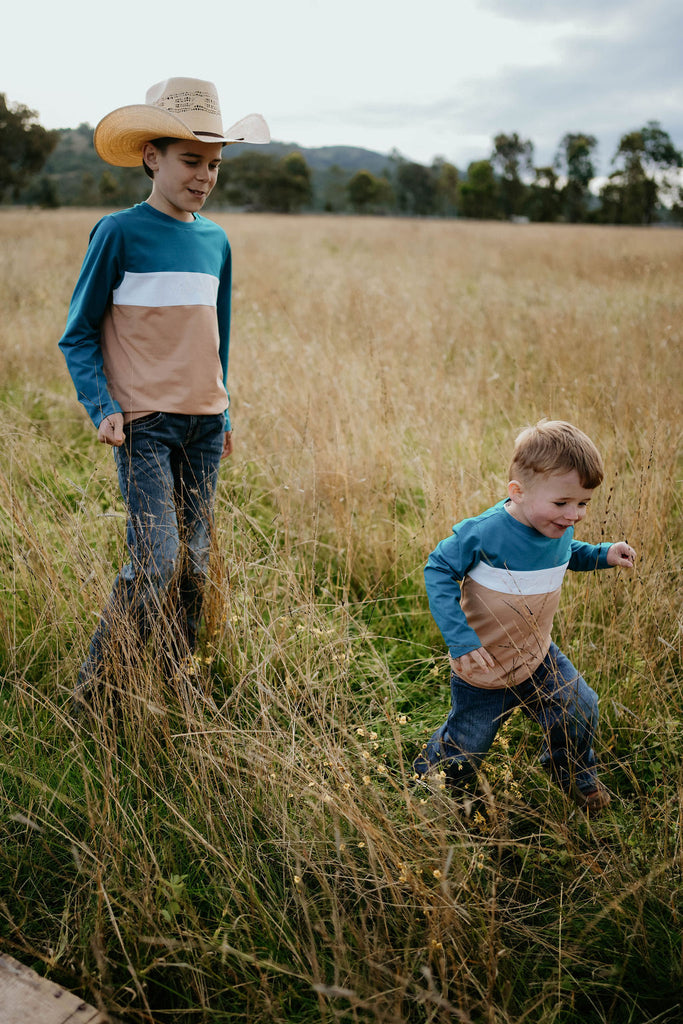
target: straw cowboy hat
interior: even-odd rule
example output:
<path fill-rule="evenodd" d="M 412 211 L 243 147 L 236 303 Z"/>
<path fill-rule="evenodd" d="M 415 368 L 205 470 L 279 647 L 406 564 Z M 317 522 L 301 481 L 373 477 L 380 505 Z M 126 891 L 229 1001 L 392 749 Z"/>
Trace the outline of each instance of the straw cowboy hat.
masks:
<path fill-rule="evenodd" d="M 217 90 L 213 83 L 197 79 L 174 77 L 152 86 L 147 92 L 144 104 L 125 106 L 117 109 L 105 116 L 95 128 L 94 145 L 99 156 L 109 164 L 125 167 L 141 166 L 143 143 L 159 138 L 183 139 L 222 144 L 241 143 L 264 144 L 270 142 L 270 131 L 261 114 L 249 114 L 225 131 L 223 127 Z"/>

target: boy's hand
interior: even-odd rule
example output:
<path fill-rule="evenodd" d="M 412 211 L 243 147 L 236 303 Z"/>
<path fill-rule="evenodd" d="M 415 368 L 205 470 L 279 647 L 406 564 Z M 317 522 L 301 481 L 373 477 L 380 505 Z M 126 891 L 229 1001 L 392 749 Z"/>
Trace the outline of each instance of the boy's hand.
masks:
<path fill-rule="evenodd" d="M 493 658 L 484 646 L 469 652 L 456 659 L 449 656 L 450 665 L 452 670 L 458 675 L 469 674 L 476 668 L 485 670 L 495 669 L 495 663 Z"/>
<path fill-rule="evenodd" d="M 618 566 L 628 568 L 633 568 L 636 555 L 636 551 L 625 542 L 618 542 L 611 545 L 607 553 L 607 561 L 609 566 Z"/>
<path fill-rule="evenodd" d="M 227 430 L 224 434 L 223 443 L 223 449 L 221 455 L 221 459 L 224 459 L 228 457 L 232 454 L 233 450 L 232 432 Z"/>
<path fill-rule="evenodd" d="M 124 435 L 123 428 L 124 418 L 122 413 L 114 413 L 105 417 L 101 422 L 98 429 L 98 439 L 100 443 L 106 444 L 118 447 L 124 444 Z"/>

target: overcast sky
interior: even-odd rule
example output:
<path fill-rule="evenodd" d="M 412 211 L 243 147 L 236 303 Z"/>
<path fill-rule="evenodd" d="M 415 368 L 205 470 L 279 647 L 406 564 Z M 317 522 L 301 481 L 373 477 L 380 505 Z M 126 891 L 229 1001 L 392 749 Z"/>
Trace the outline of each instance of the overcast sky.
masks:
<path fill-rule="evenodd" d="M 244 0 L 240 3 L 122 0 L 96 5 L 90 0 L 35 0 L 28 7 L 16 2 L 4 12 L 0 53 L 0 93 L 37 111 L 42 125 L 51 128 L 93 124 L 115 107 L 142 102 L 149 85 L 173 75 L 207 78 L 218 85 L 225 126 L 253 110 L 266 116 L 274 139 L 312 147 L 338 144 L 359 146 L 385 153 L 396 147 L 406 158 L 426 163 L 441 155 L 464 170 L 470 160 L 488 157 L 494 134 L 516 132 L 534 143 L 536 165 L 549 164 L 565 132 L 587 132 L 597 136 L 599 169 L 605 174 L 620 136 L 650 120 L 659 120 L 679 149 L 683 147 L 683 2 L 674 0 L 410 0 Z"/>

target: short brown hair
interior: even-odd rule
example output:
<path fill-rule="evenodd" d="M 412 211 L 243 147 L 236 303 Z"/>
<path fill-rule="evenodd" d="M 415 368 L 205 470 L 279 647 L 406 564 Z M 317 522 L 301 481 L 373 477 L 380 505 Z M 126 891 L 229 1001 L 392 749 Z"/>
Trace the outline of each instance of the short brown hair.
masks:
<path fill-rule="evenodd" d="M 525 428 L 517 437 L 509 472 L 509 480 L 518 479 L 522 482 L 528 482 L 531 474 L 551 475 L 576 470 L 582 487 L 589 489 L 597 488 L 604 478 L 604 469 L 601 457 L 594 444 L 586 434 L 568 422 L 557 420 L 541 420 L 536 425 Z"/>

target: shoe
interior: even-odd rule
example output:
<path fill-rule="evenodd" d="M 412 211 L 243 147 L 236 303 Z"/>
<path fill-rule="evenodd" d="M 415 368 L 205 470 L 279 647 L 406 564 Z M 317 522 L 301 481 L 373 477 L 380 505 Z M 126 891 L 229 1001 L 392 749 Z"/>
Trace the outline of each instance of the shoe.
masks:
<path fill-rule="evenodd" d="M 574 786 L 570 794 L 576 804 L 584 810 L 592 814 L 596 814 L 608 807 L 611 802 L 611 797 L 606 787 L 599 782 L 597 782 L 594 789 L 587 792 L 583 792 Z"/>

